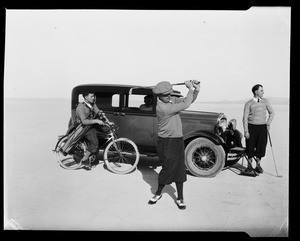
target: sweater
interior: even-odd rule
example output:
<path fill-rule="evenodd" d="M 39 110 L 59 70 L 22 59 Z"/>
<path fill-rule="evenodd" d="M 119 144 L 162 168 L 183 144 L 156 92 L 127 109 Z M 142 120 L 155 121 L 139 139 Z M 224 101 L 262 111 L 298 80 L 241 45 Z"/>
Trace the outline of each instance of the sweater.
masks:
<path fill-rule="evenodd" d="M 198 93 L 198 91 L 189 90 L 186 97 L 185 98 L 181 98 L 176 101 L 167 103 L 160 101 L 158 101 L 156 108 L 157 117 L 158 121 L 158 136 L 164 138 L 176 138 L 181 137 L 183 136 L 182 127 L 182 123 L 179 114 L 180 111 L 187 109 L 195 98 Z"/>
<path fill-rule="evenodd" d="M 244 131 L 248 133 L 248 123 L 255 125 L 261 125 L 266 124 L 270 125 L 273 119 L 275 114 L 271 105 L 267 99 L 263 98 L 258 102 L 256 98 L 253 98 L 245 103 L 244 110 L 243 119 L 243 123 Z M 265 112 L 268 112 L 268 120 L 267 117 L 267 113 Z"/>

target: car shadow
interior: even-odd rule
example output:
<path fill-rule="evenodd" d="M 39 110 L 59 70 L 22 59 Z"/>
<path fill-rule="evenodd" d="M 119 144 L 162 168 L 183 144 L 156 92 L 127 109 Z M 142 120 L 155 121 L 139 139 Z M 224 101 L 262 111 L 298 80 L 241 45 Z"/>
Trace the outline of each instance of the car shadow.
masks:
<path fill-rule="evenodd" d="M 155 169 L 158 169 L 156 168 L 162 165 L 157 157 L 141 157 L 137 166 L 137 170 L 141 172 L 143 180 L 150 186 L 150 192 L 154 195 L 158 187 L 158 175 L 159 171 Z M 166 185 L 163 189 L 162 194 L 167 193 L 172 199 L 176 200 L 176 198 L 177 198 L 175 194 L 176 192 L 175 188 L 171 185 Z"/>

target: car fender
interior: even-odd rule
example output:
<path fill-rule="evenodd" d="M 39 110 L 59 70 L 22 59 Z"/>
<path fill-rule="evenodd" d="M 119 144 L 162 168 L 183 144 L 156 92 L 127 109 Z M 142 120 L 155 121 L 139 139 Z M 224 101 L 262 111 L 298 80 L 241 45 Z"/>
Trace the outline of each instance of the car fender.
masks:
<path fill-rule="evenodd" d="M 225 142 L 224 142 L 223 138 L 213 133 L 205 131 L 194 131 L 196 132 L 191 132 L 184 135 L 184 137 L 183 137 L 186 144 L 187 144 L 192 140 L 199 137 L 203 137 L 208 139 L 214 143 L 214 144 L 219 145 L 226 146 Z"/>

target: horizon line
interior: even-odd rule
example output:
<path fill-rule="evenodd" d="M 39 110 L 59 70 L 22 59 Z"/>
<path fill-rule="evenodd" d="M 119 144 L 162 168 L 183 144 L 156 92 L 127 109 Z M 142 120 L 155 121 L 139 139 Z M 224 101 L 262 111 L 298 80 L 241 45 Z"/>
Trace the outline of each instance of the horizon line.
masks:
<path fill-rule="evenodd" d="M 7 100 L 54 100 L 55 101 L 60 100 L 71 100 L 71 98 L 57 97 L 56 98 L 50 97 L 7 97 L 2 99 Z M 194 102 L 211 103 L 239 103 L 244 102 L 252 98 L 253 97 L 248 97 L 250 98 L 246 98 L 238 100 L 230 100 L 226 99 L 220 100 L 198 100 Z M 271 99 L 273 103 L 274 102 L 284 102 L 285 104 L 289 104 L 290 100 L 290 97 L 266 97 L 266 99 Z"/>

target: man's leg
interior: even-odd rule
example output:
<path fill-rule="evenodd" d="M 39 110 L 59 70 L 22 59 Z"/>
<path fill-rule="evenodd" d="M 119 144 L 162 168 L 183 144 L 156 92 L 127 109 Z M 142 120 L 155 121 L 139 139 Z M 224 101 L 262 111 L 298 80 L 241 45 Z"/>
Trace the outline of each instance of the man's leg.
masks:
<path fill-rule="evenodd" d="M 185 202 L 184 204 L 183 193 L 183 182 L 176 182 L 177 193 L 178 195 L 176 202 L 177 205 L 179 209 L 185 209 L 186 207 Z"/>
<path fill-rule="evenodd" d="M 260 129 L 258 137 L 257 145 L 256 150 L 256 158 L 255 158 L 257 163 L 256 168 L 255 170 L 259 173 L 263 173 L 263 170 L 261 166 L 261 158 L 265 156 L 267 141 L 267 127 L 266 125 L 262 125 L 259 127 Z"/>
<path fill-rule="evenodd" d="M 248 170 L 252 170 L 252 161 L 255 154 L 255 150 L 257 139 L 257 133 L 256 126 L 254 125 L 249 124 L 248 127 L 249 132 L 250 136 L 249 139 L 246 139 L 246 154 L 248 158 L 248 164 L 247 168 Z"/>
<path fill-rule="evenodd" d="M 89 161 L 89 157 L 91 153 L 91 152 L 87 150 L 84 156 L 81 160 L 81 162 L 84 166 L 85 165 L 89 166 L 90 165 Z"/>
<path fill-rule="evenodd" d="M 85 135 L 86 140 L 87 138 L 87 146 L 88 144 L 87 150 L 84 156 L 81 161 L 81 163 L 89 167 L 91 166 L 91 164 L 89 160 L 89 156 L 97 152 L 98 144 L 97 131 L 93 128 L 94 129 L 90 129 Z"/>
<path fill-rule="evenodd" d="M 154 204 L 161 198 L 162 194 L 161 194 L 163 189 L 165 185 L 164 184 L 160 184 L 159 183 L 158 188 L 155 194 L 148 202 L 148 204 Z"/>
<path fill-rule="evenodd" d="M 157 191 L 156 191 L 154 196 L 148 201 L 148 204 L 154 204 L 161 198 L 162 194 L 161 194 L 163 189 L 165 185 L 160 183 L 159 182 L 158 180 L 158 186 Z M 163 157 L 163 144 L 161 139 L 159 137 L 158 139 L 157 146 L 156 146 L 160 162 L 162 163 Z"/>
<path fill-rule="evenodd" d="M 251 138 L 251 135 L 249 139 L 246 139 L 246 154 L 248 158 L 247 166 L 247 170 L 252 170 L 252 162 L 254 154 L 253 148 L 254 149 L 252 142 L 253 142 Z"/>

